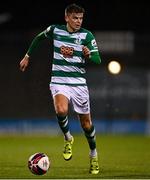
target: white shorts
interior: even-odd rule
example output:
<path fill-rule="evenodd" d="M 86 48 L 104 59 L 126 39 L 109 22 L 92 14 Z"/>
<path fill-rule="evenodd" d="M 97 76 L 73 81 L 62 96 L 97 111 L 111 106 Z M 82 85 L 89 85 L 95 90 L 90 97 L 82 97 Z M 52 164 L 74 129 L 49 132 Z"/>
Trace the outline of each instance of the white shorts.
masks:
<path fill-rule="evenodd" d="M 67 97 L 70 103 L 72 104 L 74 111 L 80 114 L 86 114 L 90 113 L 90 109 L 89 92 L 87 86 L 72 86 L 62 85 L 54 84 L 50 84 L 50 89 L 53 97 L 57 95 L 57 94 L 61 94 Z"/>

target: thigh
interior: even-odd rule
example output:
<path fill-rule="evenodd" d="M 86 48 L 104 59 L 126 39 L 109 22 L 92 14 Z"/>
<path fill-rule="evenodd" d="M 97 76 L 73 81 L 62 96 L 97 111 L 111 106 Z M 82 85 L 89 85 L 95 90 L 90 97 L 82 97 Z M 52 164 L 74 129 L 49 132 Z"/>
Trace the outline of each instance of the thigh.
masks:
<path fill-rule="evenodd" d="M 70 100 L 70 96 L 69 92 L 70 92 L 68 88 L 70 88 L 64 85 L 52 84 L 54 85 L 50 85 L 50 88 L 53 99 L 56 95 L 60 94 L 63 95 L 67 98 L 69 99 L 67 100 Z"/>
<path fill-rule="evenodd" d="M 71 96 L 71 101 L 75 112 L 77 112 L 79 114 L 89 114 L 90 112 L 90 106 L 89 95 L 88 88 L 85 86 L 86 87 L 82 86 L 80 87 L 74 87 L 72 91 L 73 92 Z"/>
<path fill-rule="evenodd" d="M 61 94 L 57 94 L 57 95 L 53 97 L 54 105 L 56 113 L 64 116 L 68 114 L 68 102 L 69 102 L 67 97 Z"/>
<path fill-rule="evenodd" d="M 68 112 L 68 104 L 70 99 L 70 95 L 66 92 L 68 91 L 65 86 L 61 85 L 53 85 L 49 87 L 51 88 L 50 89 L 52 94 L 54 105 L 54 106 L 56 113 L 62 115 L 66 115 Z"/>

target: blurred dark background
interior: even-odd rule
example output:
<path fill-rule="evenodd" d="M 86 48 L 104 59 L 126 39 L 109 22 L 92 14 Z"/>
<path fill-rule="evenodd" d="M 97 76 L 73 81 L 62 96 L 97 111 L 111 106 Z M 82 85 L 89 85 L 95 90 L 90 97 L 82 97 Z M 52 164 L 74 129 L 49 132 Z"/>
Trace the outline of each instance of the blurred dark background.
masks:
<path fill-rule="evenodd" d="M 71 3 L 76 3 L 83 6 L 86 11 L 83 24 L 83 27 L 93 32 L 97 40 L 102 60 L 102 64 L 98 66 L 90 62 L 87 63 L 87 77 L 91 94 L 91 106 L 93 118 L 99 120 L 134 120 L 149 122 L 149 114 L 150 97 L 149 93 L 150 83 L 149 73 L 150 67 L 149 55 L 150 47 L 150 2 L 145 0 L 136 2 L 127 0 L 111 0 L 113 1 L 106 0 L 92 1 L 86 0 L 78 1 L 74 0 L 50 1 L 6 1 L 1 1 L 0 10 L 0 77 L 1 83 L 0 112 L 0 119 L 46 118 L 55 118 L 55 115 L 49 87 L 51 68 L 52 50 L 51 42 L 44 41 L 36 51 L 31 60 L 29 68 L 23 73 L 19 71 L 19 63 L 25 54 L 31 42 L 36 35 L 47 28 L 50 24 L 64 24 L 64 10 L 67 5 Z M 108 72 L 107 65 L 112 60 L 116 60 L 121 64 L 122 68 L 121 73 L 117 75 L 113 75 Z M 73 117 L 74 113 L 70 112 Z"/>
<path fill-rule="evenodd" d="M 138 33 L 149 33 L 150 27 L 149 23 L 150 11 L 150 5 L 149 1 L 144 0 L 142 1 L 140 0 L 137 2 L 126 0 L 113 0 L 111 1 L 107 0 L 93 1 L 83 0 L 85 1 L 79 0 L 48 1 L 38 2 L 33 0 L 29 1 L 29 0 L 17 2 L 18 1 L 10 1 L 6 0 L 1 2 L 0 13 L 9 14 L 9 21 L 4 24 L 1 29 L 9 31 L 10 30 L 27 30 L 35 28 L 42 28 L 50 24 L 57 23 L 64 23 L 64 10 L 66 6 L 71 3 L 76 3 L 84 7 L 86 11 L 84 22 L 84 26 L 89 29 L 94 30 L 101 30 L 99 31 L 106 30 L 131 30 Z"/>

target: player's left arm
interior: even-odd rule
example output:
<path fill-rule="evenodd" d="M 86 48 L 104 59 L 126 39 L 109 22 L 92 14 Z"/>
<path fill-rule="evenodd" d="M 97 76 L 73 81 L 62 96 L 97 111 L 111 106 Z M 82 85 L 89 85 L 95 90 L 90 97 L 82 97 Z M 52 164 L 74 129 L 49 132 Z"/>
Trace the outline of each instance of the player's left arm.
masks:
<path fill-rule="evenodd" d="M 88 59 L 97 64 L 100 64 L 101 63 L 101 59 L 97 44 L 95 39 L 93 35 L 90 33 L 88 38 L 88 42 L 85 47 L 84 45 L 82 49 L 84 55 L 86 59 Z"/>

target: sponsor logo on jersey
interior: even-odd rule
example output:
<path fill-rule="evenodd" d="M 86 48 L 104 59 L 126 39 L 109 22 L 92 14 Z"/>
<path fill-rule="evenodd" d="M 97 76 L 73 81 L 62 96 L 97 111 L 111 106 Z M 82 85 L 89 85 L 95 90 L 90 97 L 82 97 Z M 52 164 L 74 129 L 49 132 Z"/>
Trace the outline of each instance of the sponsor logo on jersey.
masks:
<path fill-rule="evenodd" d="M 74 49 L 73 47 L 63 46 L 61 46 L 60 49 L 61 54 L 66 58 L 72 58 L 73 57 Z"/>
<path fill-rule="evenodd" d="M 97 48 L 97 44 L 95 39 L 94 38 L 91 42 L 91 45 L 95 48 Z"/>

